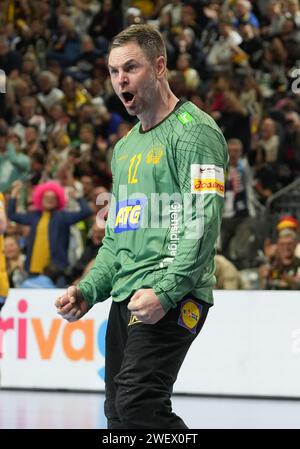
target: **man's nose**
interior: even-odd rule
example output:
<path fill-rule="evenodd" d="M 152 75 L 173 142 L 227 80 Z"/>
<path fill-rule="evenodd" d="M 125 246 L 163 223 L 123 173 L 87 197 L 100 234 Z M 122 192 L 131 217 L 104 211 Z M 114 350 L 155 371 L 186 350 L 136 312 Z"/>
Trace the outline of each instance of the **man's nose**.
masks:
<path fill-rule="evenodd" d="M 121 87 L 127 85 L 128 83 L 128 76 L 125 72 L 121 71 L 119 73 L 119 84 Z"/>

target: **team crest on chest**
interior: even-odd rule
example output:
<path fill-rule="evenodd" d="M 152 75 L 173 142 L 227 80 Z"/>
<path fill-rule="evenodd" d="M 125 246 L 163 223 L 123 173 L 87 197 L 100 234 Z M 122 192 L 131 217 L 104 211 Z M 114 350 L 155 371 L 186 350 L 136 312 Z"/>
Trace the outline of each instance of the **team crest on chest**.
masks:
<path fill-rule="evenodd" d="M 164 153 L 164 149 L 161 147 L 152 147 L 148 153 L 147 154 L 146 159 L 146 163 L 148 164 L 152 164 L 157 165 L 160 161 Z"/>

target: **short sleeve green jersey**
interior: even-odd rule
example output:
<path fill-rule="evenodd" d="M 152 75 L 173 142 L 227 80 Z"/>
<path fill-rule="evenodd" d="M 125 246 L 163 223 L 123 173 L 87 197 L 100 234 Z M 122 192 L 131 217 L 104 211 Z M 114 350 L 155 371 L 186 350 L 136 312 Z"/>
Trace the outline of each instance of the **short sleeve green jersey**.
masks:
<path fill-rule="evenodd" d="M 153 288 L 166 311 L 175 306 L 188 292 L 208 303 L 213 304 L 212 289 L 215 283 L 214 272 L 214 258 L 216 242 L 219 233 L 224 199 L 224 177 L 228 160 L 227 146 L 224 137 L 213 119 L 190 102 L 180 101 L 170 115 L 157 125 L 144 133 L 139 122 L 126 136 L 118 142 L 114 150 L 112 165 L 113 175 L 113 196 L 106 226 L 106 234 L 93 268 L 78 285 L 85 299 L 91 306 L 96 302 L 106 299 L 111 294 L 114 301 L 126 300 L 139 288 Z"/>

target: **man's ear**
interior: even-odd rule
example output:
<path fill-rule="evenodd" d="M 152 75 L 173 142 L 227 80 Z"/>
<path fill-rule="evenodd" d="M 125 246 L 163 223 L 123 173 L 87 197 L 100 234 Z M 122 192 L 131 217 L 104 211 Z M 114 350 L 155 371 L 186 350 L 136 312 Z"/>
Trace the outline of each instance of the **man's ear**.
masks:
<path fill-rule="evenodd" d="M 161 55 L 156 60 L 156 72 L 157 78 L 161 78 L 164 77 L 166 70 L 166 62 L 165 57 Z"/>

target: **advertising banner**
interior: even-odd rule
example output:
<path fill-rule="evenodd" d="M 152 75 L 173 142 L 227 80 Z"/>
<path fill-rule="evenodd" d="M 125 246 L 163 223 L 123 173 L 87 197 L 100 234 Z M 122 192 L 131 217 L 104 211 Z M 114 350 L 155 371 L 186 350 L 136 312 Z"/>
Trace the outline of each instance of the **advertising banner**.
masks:
<path fill-rule="evenodd" d="M 215 291 L 215 305 L 210 309 L 206 323 L 188 353 L 174 387 L 174 392 L 182 393 L 199 394 L 293 397 L 300 397 L 300 303 L 299 292 L 265 291 Z M 85 390 L 104 391 L 105 355 L 105 333 L 111 300 L 95 305 L 84 318 L 74 323 L 68 323 L 55 313 L 54 300 L 62 294 L 63 290 L 27 290 L 11 290 L 0 319 L 0 354 L 1 387 L 25 388 Z"/>

